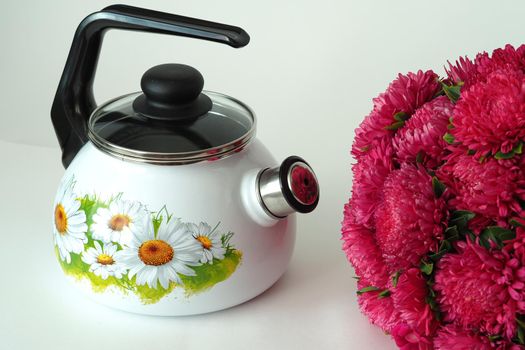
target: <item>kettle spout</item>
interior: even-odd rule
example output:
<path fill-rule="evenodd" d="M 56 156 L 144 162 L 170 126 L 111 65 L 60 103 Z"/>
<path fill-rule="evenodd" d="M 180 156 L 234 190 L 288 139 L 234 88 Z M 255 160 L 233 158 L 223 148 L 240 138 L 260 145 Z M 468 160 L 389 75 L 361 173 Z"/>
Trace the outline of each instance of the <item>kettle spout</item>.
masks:
<path fill-rule="evenodd" d="M 269 226 L 295 212 L 308 213 L 315 209 L 319 201 L 319 186 L 317 178 L 314 172 L 307 162 L 301 158 L 296 156 L 290 156 L 283 161 L 280 166 L 264 169 L 258 172 L 251 180 L 252 185 L 244 188 L 243 201 L 250 216 L 257 222 L 265 226 Z"/>

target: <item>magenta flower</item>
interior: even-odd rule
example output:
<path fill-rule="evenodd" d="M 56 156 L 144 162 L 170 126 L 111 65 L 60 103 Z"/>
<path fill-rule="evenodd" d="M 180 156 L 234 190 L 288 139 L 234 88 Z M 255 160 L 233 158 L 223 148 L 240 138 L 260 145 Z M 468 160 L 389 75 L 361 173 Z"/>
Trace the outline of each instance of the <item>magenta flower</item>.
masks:
<path fill-rule="evenodd" d="M 493 346 L 487 337 L 468 331 L 456 326 L 448 325 L 439 330 L 434 340 L 434 350 L 485 350 L 496 349 L 496 346 Z"/>
<path fill-rule="evenodd" d="M 384 298 L 380 298 L 381 288 L 378 290 L 365 292 L 359 295 L 358 296 L 358 302 L 361 310 L 369 319 L 371 323 L 390 333 L 397 322 L 399 315 L 393 304 L 392 299 L 388 297 Z M 360 290 L 364 288 L 373 286 L 369 281 L 363 278 L 360 278 L 357 285 Z"/>
<path fill-rule="evenodd" d="M 406 324 L 400 323 L 395 326 L 392 331 L 392 337 L 395 341 L 397 346 L 402 350 L 433 350 L 433 345 L 431 340 L 424 336 L 423 336 Z"/>
<path fill-rule="evenodd" d="M 441 96 L 427 103 L 420 107 L 397 133 L 394 138 L 393 143 L 397 159 L 401 163 L 411 162 L 415 164 L 418 159 L 429 168 L 434 168 L 442 163 L 447 144 L 442 137 L 447 133 L 447 127 L 453 112 L 453 105 L 446 96 Z"/>
<path fill-rule="evenodd" d="M 404 75 L 399 74 L 397 79 L 392 82 L 386 91 L 374 99 L 374 107 L 372 111 L 355 131 L 355 137 L 352 149 L 352 154 L 358 159 L 368 151 L 376 146 L 378 140 L 386 139 L 387 141 L 391 141 L 395 130 L 388 127 L 396 122 L 394 115 L 399 112 L 405 113 L 407 117 L 411 115 L 421 106 L 433 98 L 440 88 L 437 75 L 431 70 L 425 72 L 421 71 Z"/>
<path fill-rule="evenodd" d="M 499 220 L 521 212 L 520 202 L 525 200 L 525 180 L 521 166 L 512 161 L 499 161 L 493 158 L 489 158 L 482 162 L 467 154 L 465 150 L 457 148 L 448 156 L 447 163 L 438 171 L 438 175 L 454 194 L 453 198 L 449 202 L 453 208 L 470 210 L 492 219 Z"/>
<path fill-rule="evenodd" d="M 380 201 L 380 195 L 384 182 L 386 178 L 394 168 L 392 157 L 393 153 L 393 149 L 390 143 L 385 140 L 381 140 L 376 147 L 367 152 L 358 163 L 353 166 L 354 175 L 354 179 L 352 191 L 352 198 L 350 202 L 351 211 L 354 215 L 352 220 L 369 228 L 374 228 L 373 216 Z"/>
<path fill-rule="evenodd" d="M 386 267 L 375 239 L 374 232 L 359 224 L 354 223 L 349 204 L 345 205 L 343 226 L 342 230 L 343 248 L 349 260 L 354 267 L 355 272 L 358 277 L 366 279 L 372 285 L 381 288 L 386 288 L 389 281 L 389 275 Z"/>
<path fill-rule="evenodd" d="M 525 45 L 515 48 L 508 45 L 489 54 L 480 52 L 474 59 L 460 58 L 446 69 L 449 78 L 440 79 L 431 71 L 399 75 L 375 101 L 373 109 L 357 130 L 351 153 L 358 162 L 351 167 L 354 174 L 351 199 L 345 207 L 342 225 L 343 248 L 358 277 L 358 303 L 371 322 L 390 334 L 399 348 L 405 350 L 525 350 Z"/>
<path fill-rule="evenodd" d="M 444 316 L 444 321 L 449 322 L 468 330 L 478 329 L 490 335 L 502 334 L 511 339 L 514 335 L 516 330 L 515 313 L 517 309 L 517 303 L 513 301 L 504 282 L 505 257 L 502 253 L 494 252 L 492 253 L 475 243 L 459 242 L 458 247 L 461 251 L 456 254 L 448 254 L 441 259 L 437 267 L 434 289 L 437 293 L 437 299 Z"/>
<path fill-rule="evenodd" d="M 422 257 L 429 252 L 436 252 L 443 233 L 447 218 L 444 199 L 436 197 L 432 187 L 432 178 L 423 170 L 407 164 L 402 164 L 401 169 L 393 171 L 386 179 L 381 195 L 382 201 L 375 212 L 376 234 L 378 245 L 391 272 L 402 269 L 418 266 Z"/>
<path fill-rule="evenodd" d="M 453 117 L 453 128 L 450 132 L 454 137 L 456 141 L 475 153 L 476 158 L 496 156 L 500 154 L 506 154 L 518 148 L 525 137 L 525 75 L 520 71 L 499 70 L 490 74 L 485 81 L 479 82 L 473 85 L 467 90 L 461 93 L 461 97 L 455 107 Z"/>
<path fill-rule="evenodd" d="M 416 268 L 412 268 L 400 274 L 398 281 L 397 286 L 393 288 L 392 298 L 394 303 L 394 307 L 398 310 L 400 317 L 410 328 L 427 337 L 433 336 L 438 324 L 434 317 L 433 312 L 427 302 L 427 299 L 429 294 L 427 282 L 423 277 L 420 270 Z"/>

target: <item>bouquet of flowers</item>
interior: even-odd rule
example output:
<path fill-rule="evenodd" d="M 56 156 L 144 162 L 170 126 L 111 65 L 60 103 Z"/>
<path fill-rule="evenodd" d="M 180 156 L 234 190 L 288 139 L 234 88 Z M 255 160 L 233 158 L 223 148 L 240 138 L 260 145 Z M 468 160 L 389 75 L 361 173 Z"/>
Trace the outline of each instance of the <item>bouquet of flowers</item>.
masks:
<path fill-rule="evenodd" d="M 389 86 L 386 91 L 373 100 L 373 109 L 357 129 L 351 153 L 355 158 L 352 197 L 345 207 L 342 234 L 344 249 L 357 275 L 358 299 L 362 312 L 375 324 L 391 335 L 400 349 L 440 350 L 447 349 L 525 349 L 525 156 L 523 148 L 525 140 L 525 45 L 517 48 L 508 45 L 489 54 L 480 52 L 474 60 L 461 58 L 446 68 L 447 77 L 441 79 L 434 71 L 400 74 Z"/>

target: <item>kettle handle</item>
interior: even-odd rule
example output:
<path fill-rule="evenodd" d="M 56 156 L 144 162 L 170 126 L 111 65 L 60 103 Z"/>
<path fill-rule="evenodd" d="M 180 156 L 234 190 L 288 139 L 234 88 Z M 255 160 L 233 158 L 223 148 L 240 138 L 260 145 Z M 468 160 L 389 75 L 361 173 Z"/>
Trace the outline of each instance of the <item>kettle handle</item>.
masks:
<path fill-rule="evenodd" d="M 112 5 L 89 15 L 80 23 L 76 31 L 51 109 L 51 116 L 57 137 L 62 150 L 62 162 L 66 169 L 76 154 L 87 141 L 88 120 L 96 105 L 93 93 L 93 83 L 104 34 L 110 28 L 167 34 L 200 39 L 222 43 L 237 48 L 247 45 L 250 39 L 249 35 L 241 28 L 213 22 L 124 5 Z"/>

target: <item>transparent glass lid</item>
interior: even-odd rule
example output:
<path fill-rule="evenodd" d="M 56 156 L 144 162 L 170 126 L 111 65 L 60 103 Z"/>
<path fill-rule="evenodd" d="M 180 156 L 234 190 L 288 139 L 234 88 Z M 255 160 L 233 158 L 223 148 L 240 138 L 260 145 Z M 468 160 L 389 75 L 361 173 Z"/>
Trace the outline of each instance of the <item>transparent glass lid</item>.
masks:
<path fill-rule="evenodd" d="M 241 102 L 222 94 L 206 91 L 202 93 L 211 99 L 211 109 L 204 114 L 194 119 L 184 121 L 164 119 L 156 119 L 136 111 L 134 103 L 141 96 L 140 92 L 127 95 L 109 102 L 99 107 L 92 115 L 89 122 L 89 137 L 100 148 L 114 155 L 155 163 L 188 163 L 228 154 L 237 150 L 245 145 L 251 138 L 255 130 L 255 116 L 249 108 Z"/>

